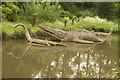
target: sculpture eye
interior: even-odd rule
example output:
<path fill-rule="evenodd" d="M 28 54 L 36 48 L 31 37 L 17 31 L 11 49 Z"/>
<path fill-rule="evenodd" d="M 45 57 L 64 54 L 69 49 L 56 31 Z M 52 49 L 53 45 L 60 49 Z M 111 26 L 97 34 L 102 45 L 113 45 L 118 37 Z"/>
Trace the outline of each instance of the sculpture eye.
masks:
<path fill-rule="evenodd" d="M 62 35 L 63 33 L 60 31 L 58 31 L 58 34 Z"/>

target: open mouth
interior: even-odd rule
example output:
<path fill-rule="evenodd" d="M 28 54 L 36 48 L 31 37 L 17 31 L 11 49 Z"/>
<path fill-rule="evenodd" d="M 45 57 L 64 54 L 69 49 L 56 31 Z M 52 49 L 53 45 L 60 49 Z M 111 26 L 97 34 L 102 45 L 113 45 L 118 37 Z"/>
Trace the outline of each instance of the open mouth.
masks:
<path fill-rule="evenodd" d="M 55 35 L 55 32 L 52 28 L 41 25 L 38 26 L 42 29 L 42 30 L 54 35 Z"/>

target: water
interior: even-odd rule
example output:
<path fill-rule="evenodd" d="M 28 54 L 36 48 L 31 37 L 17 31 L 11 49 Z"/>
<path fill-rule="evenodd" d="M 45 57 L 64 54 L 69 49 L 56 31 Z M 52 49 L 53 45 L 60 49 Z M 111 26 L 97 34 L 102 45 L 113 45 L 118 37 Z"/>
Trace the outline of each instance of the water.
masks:
<path fill-rule="evenodd" d="M 103 77 L 108 78 L 112 76 L 112 74 L 111 69 L 116 68 L 118 68 L 118 61 L 119 57 L 118 52 L 118 37 L 116 35 L 110 36 L 110 38 L 107 38 L 107 41 L 103 43 L 87 44 L 82 44 L 67 42 L 64 43 L 68 45 L 68 47 L 62 47 L 58 46 L 50 47 L 40 47 L 32 46 L 28 45 L 26 40 L 9 40 L 3 41 L 2 51 L 3 51 L 2 59 L 3 61 L 3 78 L 42 78 L 40 77 L 49 78 L 66 78 L 70 77 L 75 78 L 100 78 L 98 77 L 103 78 Z"/>

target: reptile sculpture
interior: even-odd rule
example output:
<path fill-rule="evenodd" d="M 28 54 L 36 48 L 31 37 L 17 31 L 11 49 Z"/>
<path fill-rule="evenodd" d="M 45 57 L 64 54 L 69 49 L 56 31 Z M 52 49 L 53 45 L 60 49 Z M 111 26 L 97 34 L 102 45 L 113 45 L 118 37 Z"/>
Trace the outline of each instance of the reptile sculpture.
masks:
<path fill-rule="evenodd" d="M 91 44 L 95 42 L 103 42 L 104 40 L 98 38 L 95 33 L 94 31 L 90 31 L 82 29 L 80 30 L 76 30 L 66 31 L 59 29 L 55 29 L 41 25 L 38 26 L 43 30 L 42 33 L 44 31 L 48 33 L 46 34 L 52 35 L 58 39 L 58 40 L 72 42 L 84 43 Z"/>

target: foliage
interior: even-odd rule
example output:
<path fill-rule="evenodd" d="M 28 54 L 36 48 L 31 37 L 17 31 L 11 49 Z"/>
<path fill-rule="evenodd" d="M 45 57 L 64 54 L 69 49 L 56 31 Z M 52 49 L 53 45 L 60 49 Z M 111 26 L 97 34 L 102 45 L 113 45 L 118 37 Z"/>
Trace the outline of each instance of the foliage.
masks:
<path fill-rule="evenodd" d="M 119 6 L 120 4 L 116 3 L 88 3 L 90 2 L 69 3 L 59 2 L 61 3 L 55 2 L 18 2 L 5 2 L 2 4 L 2 8 L 3 26 L 3 32 L 2 32 L 4 38 L 7 38 L 5 36 L 24 36 L 21 28 L 16 28 L 20 30 L 13 30 L 13 29 L 8 27 L 8 24 L 14 24 L 17 22 L 21 22 L 27 26 L 30 30 L 31 32 L 35 32 L 39 30 L 39 29 L 36 25 L 43 24 L 54 28 L 58 28 L 66 30 L 77 29 L 85 29 L 99 31 L 108 31 L 112 28 L 113 28 L 113 32 L 120 32 L 118 29 L 118 21 L 120 21 L 119 17 L 118 19 L 119 11 L 120 7 Z M 33 16 L 35 16 L 35 23 L 35 27 L 31 27 L 31 24 L 30 24 L 33 19 Z M 14 23 L 12 23 L 4 21 L 6 19 L 12 22 L 14 21 Z M 78 20 L 79 21 L 77 21 L 73 19 L 77 17 Z M 73 21 L 74 25 L 70 25 Z M 113 21 L 114 22 L 108 21 L 108 20 L 108 19 Z M 64 27 L 65 24 L 67 24 L 67 27 Z M 66 18 L 69 17 L 69 19 Z M 76 17 L 74 17 L 75 15 Z M 13 37 L 15 38 L 17 37 Z M 107 6 L 104 6 L 105 5 Z"/>
<path fill-rule="evenodd" d="M 77 17 L 75 16 L 73 16 L 72 19 L 77 19 Z"/>
<path fill-rule="evenodd" d="M 61 10 L 60 15 L 60 17 L 64 18 L 65 17 L 70 17 L 70 19 L 73 15 L 68 11 Z"/>
<path fill-rule="evenodd" d="M 113 31 L 118 31 L 118 24 L 114 24 L 113 22 L 109 21 L 108 21 L 105 19 L 99 18 L 98 16 L 94 17 L 88 17 L 81 19 L 80 23 L 81 21 L 85 26 L 82 27 L 90 30 L 101 31 L 105 31 L 103 32 L 108 31 L 112 28 L 113 28 Z"/>
<path fill-rule="evenodd" d="M 72 18 L 72 26 L 74 23 L 75 19 L 77 19 L 76 15 L 75 17 L 74 15 Z"/>
<path fill-rule="evenodd" d="M 24 31 L 21 29 L 15 29 L 15 30 L 12 36 L 14 36 L 11 38 L 16 39 L 24 39 L 25 37 L 25 31 Z"/>
<path fill-rule="evenodd" d="M 25 6 L 21 8 L 23 8 L 21 12 L 22 15 L 20 16 L 21 18 L 21 20 L 25 20 L 26 21 L 31 22 L 32 15 L 34 15 L 34 13 L 37 17 L 37 23 L 40 23 L 46 21 L 54 22 L 55 20 L 59 19 L 59 16 L 61 15 L 59 15 L 62 11 L 61 6 L 57 3 L 52 3 L 48 2 L 44 3 L 46 2 L 42 2 L 40 3 L 24 3 L 23 6 Z M 25 17 L 22 17 L 23 16 Z M 23 19 L 24 18 L 26 19 Z"/>
<path fill-rule="evenodd" d="M 64 27 L 63 23 L 64 25 L 64 22 L 57 22 L 59 21 L 52 23 L 48 23 L 50 22 L 41 23 L 44 25 L 49 26 L 55 28 L 57 28 L 65 30 L 69 30 L 84 29 L 97 31 L 101 31 L 106 32 L 110 31 L 111 28 L 113 28 L 113 32 L 120 32 L 118 29 L 118 24 L 113 24 L 115 23 L 105 20 L 107 19 L 102 19 L 97 16 L 95 17 L 90 17 L 80 18 L 80 22 L 77 22 L 77 21 L 73 24 L 75 25 L 71 25 L 71 20 L 68 21 L 67 26 L 68 27 Z"/>
<path fill-rule="evenodd" d="M 64 17 L 64 24 L 65 28 L 69 19 L 69 17 Z"/>
<path fill-rule="evenodd" d="M 22 2 L 17 3 L 13 2 L 4 2 L 2 5 L 2 10 L 3 8 L 2 14 L 3 18 L 7 19 L 9 21 L 24 21 L 22 20 L 29 22 L 31 22 L 33 14 L 34 15 L 35 15 L 37 19 L 36 21 L 38 21 L 35 23 L 41 23 L 46 21 L 53 22 L 57 20 L 63 20 L 64 17 L 67 17 L 72 18 L 72 16 L 83 17 L 90 16 L 88 17 L 93 17 L 98 15 L 99 16 L 102 18 L 107 18 L 105 19 L 113 20 L 117 19 L 119 14 L 118 12 L 119 8 L 119 4 L 117 3 L 98 3 L 80 2 L 76 3 L 68 2 L 69 3 L 62 2 L 58 3 L 60 2 L 31 2 L 33 3 L 29 2 L 24 2 L 20 3 Z M 104 6 L 105 5 L 107 6 Z"/>
<path fill-rule="evenodd" d="M 114 3 L 114 11 L 117 18 L 120 17 L 120 11 L 119 13 L 120 9 L 120 4 L 118 3 Z"/>
<path fill-rule="evenodd" d="M 8 21 L 12 21 L 12 22 L 16 20 L 17 15 L 16 15 L 20 10 L 18 6 L 17 7 L 14 3 L 8 2 L 6 2 L 2 4 L 2 15 L 4 19 L 5 17 Z"/>
<path fill-rule="evenodd" d="M 71 2 L 66 2 L 68 3 L 62 2 L 60 4 L 65 11 L 68 11 L 73 14 L 79 11 L 79 10 L 75 3 Z"/>
<path fill-rule="evenodd" d="M 81 29 L 85 29 L 97 31 L 102 31 L 106 32 L 110 31 L 111 28 L 113 28 L 113 32 L 120 32 L 118 29 L 118 24 L 114 24 L 113 22 L 109 21 L 108 21 L 105 19 L 99 18 L 98 16 L 94 17 L 90 17 L 80 18 L 80 22 L 75 21 L 73 26 L 71 23 L 71 20 L 67 17 L 64 18 L 68 20 L 67 25 L 67 27 L 64 27 L 64 20 L 63 22 L 59 21 L 51 22 L 53 23 L 47 22 L 42 23 L 43 25 L 54 28 L 66 30 L 72 30 Z M 21 27 L 16 28 L 14 29 L 8 26 L 10 25 L 14 25 L 18 23 L 13 23 L 4 21 L 2 24 L 3 33 L 2 31 L 3 38 L 8 38 L 6 37 L 12 36 L 14 38 L 19 38 L 20 35 L 20 38 L 24 38 L 24 33 L 25 33 L 23 28 Z M 31 33 L 35 32 L 34 33 L 38 31 L 39 30 L 41 29 L 39 27 L 35 25 L 35 27 L 31 27 L 31 24 L 24 22 L 20 22 L 22 23 L 26 25 L 26 26 L 30 31 Z"/>
<path fill-rule="evenodd" d="M 78 17 L 88 17 L 86 16 L 92 17 L 96 16 L 96 14 L 92 12 L 88 11 L 80 11 L 82 12 L 77 12 L 76 15 Z"/>
<path fill-rule="evenodd" d="M 97 13 L 101 18 L 105 18 L 109 20 L 113 18 L 114 14 L 114 3 L 108 2 L 104 3 L 103 1 L 102 3 L 98 3 L 96 6 L 97 9 Z"/>
<path fill-rule="evenodd" d="M 69 19 L 69 17 L 63 17 L 65 18 L 63 19 L 68 21 Z"/>
<path fill-rule="evenodd" d="M 6 39 L 10 38 L 15 39 L 21 39 L 25 38 L 25 31 L 22 27 L 12 28 L 8 26 L 10 25 L 14 25 L 18 23 L 14 23 L 5 21 L 2 23 L 2 39 Z M 34 33 L 38 31 L 39 30 L 41 29 L 39 27 L 35 25 L 36 26 L 32 27 L 31 24 L 23 22 L 20 23 L 23 23 L 25 26 L 26 24 L 26 26 L 29 30 L 29 31 L 31 34 L 31 36 L 33 32 Z"/>
<path fill-rule="evenodd" d="M 59 12 L 61 9 L 61 4 L 60 6 L 58 2 L 53 3 L 55 2 L 45 2 L 47 3 L 43 2 L 41 4 L 42 6 L 45 10 L 57 13 L 59 13 Z"/>

